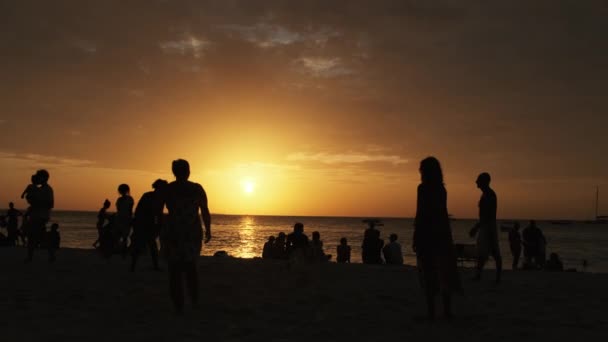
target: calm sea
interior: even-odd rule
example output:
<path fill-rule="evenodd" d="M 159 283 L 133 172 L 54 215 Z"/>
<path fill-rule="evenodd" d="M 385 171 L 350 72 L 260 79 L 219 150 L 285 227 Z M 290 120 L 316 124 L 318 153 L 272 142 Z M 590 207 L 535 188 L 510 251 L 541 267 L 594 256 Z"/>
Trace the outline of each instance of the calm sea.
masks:
<path fill-rule="evenodd" d="M 352 248 L 352 262 L 361 262 L 361 246 L 363 234 L 366 227 L 361 218 L 331 217 L 250 216 L 226 215 L 214 215 L 212 219 L 213 240 L 203 247 L 202 255 L 212 255 L 215 251 L 223 250 L 236 257 L 251 258 L 261 256 L 263 245 L 270 235 L 276 235 L 280 232 L 290 233 L 295 222 L 302 222 L 309 237 L 313 231 L 319 231 L 324 244 L 325 252 L 334 255 L 340 238 L 346 237 Z M 582 259 L 588 260 L 587 272 L 608 272 L 608 224 L 594 224 L 574 223 L 567 225 L 557 225 L 540 221 L 539 225 L 548 240 L 547 253 L 555 252 L 559 254 L 567 268 L 582 269 Z M 59 223 L 62 236 L 62 247 L 90 248 L 97 236 L 95 225 L 96 221 L 96 212 L 87 212 L 55 211 L 52 221 Z M 399 240 L 404 248 L 405 260 L 407 264 L 415 265 L 415 259 L 410 246 L 413 229 L 413 219 L 389 218 L 382 220 L 385 226 L 379 227 L 383 239 L 387 241 L 390 233 L 398 234 Z M 476 221 L 470 220 L 453 220 L 452 226 L 455 243 L 474 243 L 474 240 L 468 237 L 468 231 Z M 507 233 L 500 232 L 501 251 L 505 268 L 510 269 L 511 261 Z M 521 220 L 522 229 L 527 223 Z M 489 266 L 493 263 L 490 259 Z"/>

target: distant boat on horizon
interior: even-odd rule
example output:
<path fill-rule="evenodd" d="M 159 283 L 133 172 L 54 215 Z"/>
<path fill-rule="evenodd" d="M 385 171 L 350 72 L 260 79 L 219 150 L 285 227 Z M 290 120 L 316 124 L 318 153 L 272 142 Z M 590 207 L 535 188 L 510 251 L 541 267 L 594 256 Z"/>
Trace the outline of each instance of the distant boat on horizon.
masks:
<path fill-rule="evenodd" d="M 550 223 L 554 225 L 570 225 L 574 223 L 574 221 L 572 220 L 551 220 Z"/>
<path fill-rule="evenodd" d="M 595 220 L 592 220 L 584 221 L 585 224 L 604 224 L 608 223 L 608 216 L 606 215 L 599 215 L 599 186 L 596 186 L 596 191 L 595 212 Z"/>

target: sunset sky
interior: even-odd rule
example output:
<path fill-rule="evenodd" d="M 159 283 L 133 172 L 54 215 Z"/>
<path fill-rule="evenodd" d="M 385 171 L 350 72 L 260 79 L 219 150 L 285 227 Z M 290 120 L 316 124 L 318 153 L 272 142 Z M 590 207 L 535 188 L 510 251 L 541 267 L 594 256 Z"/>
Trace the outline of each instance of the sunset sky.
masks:
<path fill-rule="evenodd" d="M 596 184 L 600 186 L 602 212 L 608 214 L 608 4 L 604 1 L 175 1 L 57 1 L 3 1 L 0 6 L 0 208 L 11 199 L 21 208 L 27 204 L 18 197 L 37 168 L 49 169 L 58 209 L 98 210 L 105 198 L 115 200 L 119 183 L 129 183 L 136 201 L 158 177 L 171 179 L 170 164 L 176 157 L 190 160 L 193 179 L 206 188 L 212 213 L 353 216 L 414 216 L 419 160 L 433 154 L 443 163 L 450 212 L 458 217 L 475 217 L 479 195 L 474 182 L 479 171 L 491 172 L 499 201 L 499 218 L 591 218 L 594 214 Z"/>

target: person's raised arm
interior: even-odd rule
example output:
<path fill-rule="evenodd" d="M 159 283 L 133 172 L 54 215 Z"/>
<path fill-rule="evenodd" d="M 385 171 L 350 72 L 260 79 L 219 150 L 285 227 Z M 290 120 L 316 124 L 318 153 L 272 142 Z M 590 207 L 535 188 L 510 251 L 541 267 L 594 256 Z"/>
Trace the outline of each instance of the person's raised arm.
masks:
<path fill-rule="evenodd" d="M 205 229 L 205 240 L 204 238 L 205 243 L 208 243 L 211 239 L 212 235 L 211 234 L 211 218 L 210 213 L 208 207 L 208 202 L 207 197 L 205 191 L 201 188 L 202 192 L 201 194 L 200 209 Z"/>

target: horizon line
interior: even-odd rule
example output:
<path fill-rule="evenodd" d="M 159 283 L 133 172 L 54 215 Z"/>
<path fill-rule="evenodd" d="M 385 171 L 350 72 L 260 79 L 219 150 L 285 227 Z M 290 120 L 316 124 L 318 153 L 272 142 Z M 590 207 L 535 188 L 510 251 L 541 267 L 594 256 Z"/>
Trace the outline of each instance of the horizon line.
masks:
<path fill-rule="evenodd" d="M 410 219 L 412 220 L 416 217 L 400 216 L 362 216 L 356 215 L 352 216 L 336 215 L 305 215 L 283 214 L 242 214 L 220 213 L 211 213 L 211 215 L 228 216 L 249 216 L 280 217 L 299 217 L 322 218 L 350 218 L 371 219 L 375 218 L 380 219 Z M 567 219 L 561 218 L 498 218 L 499 221 L 527 221 L 531 220 L 552 221 L 563 221 L 580 222 L 591 221 L 587 219 L 575 219 L 571 218 Z M 77 212 L 96 213 L 98 210 L 70 209 L 57 209 L 52 212 Z M 475 217 L 460 217 L 450 216 L 450 220 L 479 220 Z M 8 208 L 3 208 L 2 211 L 8 210 Z"/>

